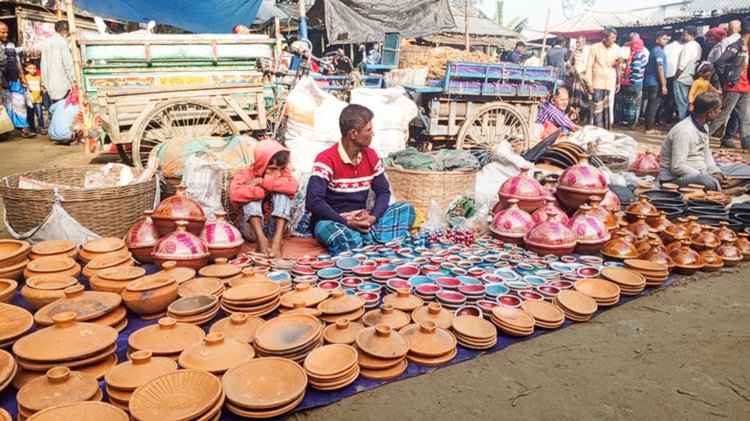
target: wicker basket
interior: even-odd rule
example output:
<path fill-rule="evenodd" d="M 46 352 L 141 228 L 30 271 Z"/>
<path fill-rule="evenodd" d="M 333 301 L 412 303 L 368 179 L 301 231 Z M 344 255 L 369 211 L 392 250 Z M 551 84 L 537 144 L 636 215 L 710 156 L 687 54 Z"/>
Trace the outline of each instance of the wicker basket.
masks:
<path fill-rule="evenodd" d="M 462 171 L 448 171 L 444 172 L 411 170 L 388 167 L 386 173 L 393 193 L 398 201 L 409 203 L 417 209 L 427 212 L 432 200 L 436 200 L 441 207 L 446 207 L 456 196 L 474 192 L 478 170 Z"/>
<path fill-rule="evenodd" d="M 236 209 L 229 197 L 229 187 L 235 175 L 237 175 L 244 167 L 228 169 L 225 173 L 225 179 L 223 184 L 221 201 L 223 206 L 227 213 L 227 220 L 233 223 L 235 223 L 237 215 Z M 181 184 L 182 180 L 182 177 L 170 177 L 162 176 L 161 191 L 161 195 L 160 199 L 163 200 L 175 194 L 177 185 Z"/>
<path fill-rule="evenodd" d="M 148 210 L 153 208 L 156 191 L 156 177 L 145 182 L 119 187 L 104 188 L 72 189 L 60 189 L 59 193 L 64 199 L 62 206 L 68 214 L 85 227 L 98 235 L 122 238 L 135 223 L 142 219 L 144 210 Z M 100 171 L 103 165 L 91 165 L 87 166 L 55 168 L 16 174 L 4 177 L 0 183 L 0 191 L 7 214 L 8 222 L 16 232 L 23 233 L 40 226 L 52 209 L 55 202 L 55 194 L 53 190 L 22 189 L 18 187 L 20 177 L 24 176 L 43 182 L 73 186 L 83 186 L 86 172 Z M 133 173 L 136 177 L 144 170 L 133 168 Z"/>
<path fill-rule="evenodd" d="M 598 155 L 599 160 L 613 172 L 615 173 L 619 173 L 628 171 L 628 161 L 627 157 L 619 155 Z"/>

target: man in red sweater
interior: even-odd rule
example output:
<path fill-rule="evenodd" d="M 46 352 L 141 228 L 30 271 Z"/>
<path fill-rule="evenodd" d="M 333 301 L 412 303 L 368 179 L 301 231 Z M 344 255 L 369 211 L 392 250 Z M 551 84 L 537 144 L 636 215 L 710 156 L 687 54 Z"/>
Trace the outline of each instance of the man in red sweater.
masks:
<path fill-rule="evenodd" d="M 254 152 L 254 163 L 240 171 L 233 179 L 230 188 L 230 199 L 239 210 L 239 220 L 238 227 L 248 242 L 257 242 L 258 252 L 271 257 L 282 257 L 282 241 L 284 232 L 291 215 L 292 200 L 297 191 L 298 183 L 287 168 L 290 156 L 290 152 L 275 140 L 267 140 L 257 143 Z M 268 237 L 272 237 L 270 243 Z"/>
<path fill-rule="evenodd" d="M 341 141 L 320 153 L 315 160 L 307 189 L 306 207 L 312 214 L 315 236 L 334 254 L 368 245 L 388 242 L 407 235 L 415 220 L 415 210 L 410 204 L 396 203 L 390 205 L 390 187 L 384 172 L 384 166 L 373 149 L 369 147 L 373 137 L 372 112 L 365 107 L 352 104 L 342 110 L 339 120 L 339 124 L 342 135 Z M 374 204 L 368 211 L 367 204 L 370 191 L 374 192 Z"/>

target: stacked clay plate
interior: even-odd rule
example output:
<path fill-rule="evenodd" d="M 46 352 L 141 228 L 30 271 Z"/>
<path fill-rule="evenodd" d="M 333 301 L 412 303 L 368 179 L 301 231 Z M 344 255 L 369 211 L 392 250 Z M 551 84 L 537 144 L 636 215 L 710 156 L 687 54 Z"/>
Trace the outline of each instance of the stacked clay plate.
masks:
<path fill-rule="evenodd" d="M 39 412 L 30 417 L 30 420 L 37 421 L 81 420 L 129 421 L 129 418 L 126 412 L 112 405 L 106 403 L 94 401 L 83 401 L 78 402 L 54 406 Z"/>
<path fill-rule="evenodd" d="M 12 381 L 17 371 L 18 367 L 16 362 L 12 355 L 6 351 L 0 349 L 0 392 L 2 392 Z"/>
<path fill-rule="evenodd" d="M 479 350 L 492 348 L 497 342 L 497 329 L 492 323 L 480 317 L 468 315 L 461 315 L 452 320 L 452 328 L 458 343 L 465 348 Z"/>
<path fill-rule="evenodd" d="M 533 334 L 535 323 L 535 318 L 525 311 L 519 308 L 513 308 L 509 307 L 497 306 L 492 309 L 492 313 L 491 320 L 502 332 L 512 336 L 527 336 Z"/>
<path fill-rule="evenodd" d="M 152 379 L 133 390 L 129 404 L 129 409 L 132 419 L 140 421 L 153 420 L 218 420 L 220 416 L 225 397 L 221 381 L 215 376 L 203 370 L 184 369 L 166 373 Z"/>
<path fill-rule="evenodd" d="M 347 294 L 343 289 L 339 289 L 332 292 L 330 297 L 318 304 L 317 308 L 321 313 L 320 318 L 328 323 L 332 323 L 341 318 L 345 318 L 352 321 L 357 320 L 366 312 L 364 308 L 365 302 L 361 296 Z"/>
<path fill-rule="evenodd" d="M 35 322 L 41 326 L 50 326 L 54 324 L 54 316 L 64 312 L 73 312 L 76 316 L 76 321 L 94 323 L 114 328 L 120 333 L 128 324 L 126 310 L 123 306 L 121 296 L 113 292 L 85 291 L 83 285 L 75 284 L 63 290 L 64 298 L 59 299 L 39 309 L 34 315 Z"/>
<path fill-rule="evenodd" d="M 167 309 L 167 317 L 173 318 L 179 322 L 201 325 L 205 324 L 212 320 L 217 314 L 220 308 L 219 298 L 212 295 L 198 295 L 189 297 L 180 298 L 171 303 Z"/>
<path fill-rule="evenodd" d="M 579 280 L 574 283 L 573 289 L 586 295 L 594 299 L 599 307 L 611 306 L 617 304 L 620 298 L 620 289 L 618 285 L 612 282 L 603 279 L 595 278 L 587 278 Z"/>
<path fill-rule="evenodd" d="M 254 341 L 255 335 L 259 327 L 265 323 L 263 319 L 243 313 L 235 313 L 230 316 L 219 320 L 211 326 L 209 332 L 219 332 L 224 334 L 225 338 L 233 339 L 241 343 L 252 344 Z"/>
<path fill-rule="evenodd" d="M 109 402 L 118 408 L 128 411 L 128 407 L 132 393 L 136 388 L 158 376 L 177 370 L 177 364 L 174 360 L 164 357 L 156 357 L 149 351 L 135 351 L 130 356 L 130 360 L 116 366 L 106 373 L 104 378 Z"/>
<path fill-rule="evenodd" d="M 25 420 L 36 413 L 55 406 L 84 401 L 101 401 L 103 395 L 96 378 L 82 372 L 72 371 L 68 368 L 63 366 L 57 366 L 47 371 L 46 375 L 33 380 L 28 383 L 19 390 L 17 397 L 19 416 L 19 420 Z"/>
<path fill-rule="evenodd" d="M 280 288 L 278 284 L 268 281 L 264 281 L 244 284 L 227 289 L 222 295 L 221 302 L 221 308 L 228 314 L 240 312 L 260 317 L 269 314 L 278 308 L 280 303 Z"/>
<path fill-rule="evenodd" d="M 565 322 L 565 314 L 561 309 L 547 301 L 528 300 L 522 303 L 521 308 L 534 318 L 536 327 L 548 329 L 554 329 L 559 327 Z"/>
<path fill-rule="evenodd" d="M 450 331 L 437 327 L 436 323 L 429 321 L 424 321 L 418 324 L 410 324 L 400 330 L 399 333 L 404 336 L 409 344 L 409 351 L 407 355 L 407 359 L 418 364 L 432 366 L 441 365 L 453 359 L 457 354 L 457 342 L 456 338 Z"/>
<path fill-rule="evenodd" d="M 638 272 L 629 269 L 613 267 L 602 268 L 601 276 L 610 281 L 618 285 L 620 289 L 621 295 L 630 296 L 637 295 L 643 291 L 646 285 L 646 278 Z"/>
<path fill-rule="evenodd" d="M 340 318 L 335 323 L 325 327 L 323 331 L 323 336 L 325 343 L 332 344 L 345 344 L 350 345 L 354 344 L 358 333 L 366 327 L 361 324 L 356 322 L 352 322 L 347 319 Z"/>
<path fill-rule="evenodd" d="M 389 326 L 381 324 L 376 326 L 362 329 L 357 335 L 355 341 L 358 352 L 358 363 L 360 367 L 360 374 L 366 378 L 380 380 L 391 379 L 400 376 L 408 367 L 406 356 L 409 351 L 409 342 L 398 331 L 392 330 Z"/>
<path fill-rule="evenodd" d="M 641 274 L 646 279 L 646 286 L 652 287 L 661 285 L 668 279 L 669 273 L 668 268 L 661 264 L 639 259 L 628 259 L 624 261 L 625 268 Z"/>
<path fill-rule="evenodd" d="M 567 319 L 578 322 L 589 321 L 598 308 L 597 302 L 592 298 L 580 292 L 573 290 L 563 290 L 553 299 L 553 303 L 563 311 Z"/>
<path fill-rule="evenodd" d="M 10 304 L 0 303 L 0 348 L 6 348 L 11 346 L 21 337 L 29 331 L 33 327 L 34 321 L 33 316 L 26 310 L 20 307 Z"/>
<path fill-rule="evenodd" d="M 228 370 L 255 357 L 255 351 L 252 346 L 246 343 L 242 343 L 230 338 L 226 338 L 222 332 L 212 332 L 207 335 L 201 343 L 195 344 L 188 347 L 180 354 L 178 361 L 181 367 L 191 369 L 203 370 L 219 376 Z"/>
<path fill-rule="evenodd" d="M 257 329 L 253 345 L 259 357 L 268 357 L 273 356 L 287 358 L 302 363 L 310 352 L 322 345 L 323 341 L 322 333 L 323 327 L 320 321 L 311 315 L 303 314 L 288 314 L 269 320 Z"/>
<path fill-rule="evenodd" d="M 349 385 L 355 381 L 360 373 L 360 368 L 358 364 L 358 354 L 355 348 L 349 345 L 339 344 L 333 344 L 331 345 L 326 345 L 316 349 L 307 356 L 304 362 L 303 367 L 308 377 L 309 384 L 314 388 L 319 390 L 326 391 L 338 390 Z"/>

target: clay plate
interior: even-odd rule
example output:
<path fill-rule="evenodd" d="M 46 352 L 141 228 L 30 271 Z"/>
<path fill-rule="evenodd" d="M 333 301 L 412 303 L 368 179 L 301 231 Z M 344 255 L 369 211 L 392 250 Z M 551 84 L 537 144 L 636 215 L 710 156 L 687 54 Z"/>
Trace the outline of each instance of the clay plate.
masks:
<path fill-rule="evenodd" d="M 360 373 L 361 376 L 369 379 L 378 380 L 387 380 L 392 379 L 398 377 L 405 372 L 408 366 L 408 362 L 405 357 L 398 360 L 394 365 L 389 368 L 379 370 L 375 369 L 371 369 L 361 368 Z"/>
<path fill-rule="evenodd" d="M 602 300 L 603 301 L 609 301 L 616 298 L 619 298 L 620 293 L 620 289 L 618 285 L 609 281 L 597 278 L 587 278 L 576 281 L 574 284 L 574 290 L 585 294 L 591 297 L 596 301 Z"/>
<path fill-rule="evenodd" d="M 577 291 L 569 290 L 564 290 L 555 298 L 558 303 L 563 306 L 563 310 L 569 310 L 572 312 L 582 315 L 590 315 L 597 311 L 597 302 L 588 296 Z"/>
<path fill-rule="evenodd" d="M 136 350 L 147 350 L 152 351 L 154 355 L 166 355 L 177 354 L 181 352 L 189 346 L 202 341 L 205 336 L 204 331 L 200 328 L 191 324 L 181 323 L 177 323 L 175 319 L 165 318 L 159 320 L 158 324 L 153 325 L 142 328 L 130 334 L 128 338 L 128 343 L 130 347 Z"/>
<path fill-rule="evenodd" d="M 601 270 L 601 275 L 612 282 L 617 283 L 623 290 L 623 286 L 638 287 L 645 285 L 646 279 L 639 272 L 623 268 L 608 267 Z"/>
<path fill-rule="evenodd" d="M 563 322 L 565 318 L 565 314 L 562 310 L 550 303 L 545 301 L 525 301 L 522 305 L 522 309 L 533 316 L 537 325 L 542 324 L 552 325 Z"/>
<path fill-rule="evenodd" d="M 283 358 L 271 357 L 266 357 L 248 361 L 229 370 L 223 376 L 222 384 L 229 403 L 237 407 L 253 410 L 274 409 L 294 402 L 304 393 L 308 380 L 306 373 L 298 364 Z"/>
<path fill-rule="evenodd" d="M 374 327 L 366 328 L 359 332 L 356 339 L 357 348 L 371 356 L 384 359 L 392 359 L 401 357 L 407 354 L 409 350 L 409 343 L 403 336 L 386 325 L 379 325 Z"/>
<path fill-rule="evenodd" d="M 93 401 L 85 401 L 56 406 L 46 409 L 35 414 L 28 419 L 36 421 L 54 421 L 65 420 L 88 421 L 98 421 L 102 420 L 113 421 L 128 421 L 129 418 L 126 412 L 112 405 L 106 403 Z"/>
<path fill-rule="evenodd" d="M 497 332 L 494 325 L 483 318 L 471 316 L 458 316 L 453 321 L 453 329 L 456 334 L 463 336 L 476 341 L 487 341 L 485 340 L 496 338 Z"/>
<path fill-rule="evenodd" d="M 299 405 L 304 398 L 304 393 L 292 402 L 279 407 L 266 410 L 250 410 L 228 403 L 226 405 L 229 411 L 235 414 L 243 417 L 256 419 L 271 418 L 278 416 L 290 411 Z"/>
<path fill-rule="evenodd" d="M 311 376 L 315 376 L 316 378 L 340 375 L 347 372 L 352 366 L 357 364 L 358 354 L 356 350 L 351 345 L 336 344 L 323 346 L 314 350 L 306 357 L 304 364 L 304 368 Z"/>
<path fill-rule="evenodd" d="M 520 330 L 533 329 L 535 321 L 533 317 L 522 309 L 498 306 L 492 309 L 492 316 L 504 324 L 509 326 L 514 329 Z"/>
<path fill-rule="evenodd" d="M 338 319 L 335 323 L 328 326 L 323 330 L 323 337 L 327 343 L 336 344 L 347 344 L 349 345 L 354 344 L 357 335 L 361 330 L 365 328 L 361 323 L 351 322 L 347 319 Z"/>
<path fill-rule="evenodd" d="M 284 352 L 307 344 L 320 334 L 322 330 L 320 323 L 316 318 L 308 315 L 300 314 L 294 314 L 278 317 L 267 322 L 260 326 L 256 332 L 255 341 L 256 346 L 269 351 L 279 351 Z"/>

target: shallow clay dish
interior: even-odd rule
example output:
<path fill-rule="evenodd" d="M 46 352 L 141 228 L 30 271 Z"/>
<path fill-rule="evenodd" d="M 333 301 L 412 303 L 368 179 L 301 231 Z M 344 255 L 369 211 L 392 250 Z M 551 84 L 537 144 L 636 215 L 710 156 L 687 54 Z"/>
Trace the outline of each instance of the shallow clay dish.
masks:
<path fill-rule="evenodd" d="M 190 280 L 195 278 L 196 273 L 195 269 L 187 267 L 181 267 L 177 266 L 177 262 L 173 261 L 167 261 L 162 264 L 162 271 L 155 273 L 156 274 L 165 275 L 169 278 L 174 280 L 178 285 L 180 285 Z"/>
<path fill-rule="evenodd" d="M 522 330 L 533 329 L 535 322 L 533 316 L 521 309 L 499 306 L 492 309 L 492 316 L 504 324 L 507 324 L 511 329 L 518 330 Z"/>
<path fill-rule="evenodd" d="M 563 290 L 556 298 L 558 303 L 571 312 L 581 315 L 592 315 L 598 308 L 596 301 L 592 298 L 580 292 L 572 290 Z"/>
<path fill-rule="evenodd" d="M 636 288 L 645 285 L 646 281 L 643 275 L 635 271 L 623 268 L 608 267 L 601 270 L 601 275 L 612 282 L 616 283 L 622 287 L 625 286 Z"/>
<path fill-rule="evenodd" d="M 238 407 L 254 410 L 271 409 L 280 407 L 296 401 L 304 394 L 308 381 L 305 371 L 297 364 L 284 358 L 266 357 L 252 360 L 239 365 L 227 371 L 224 375 L 222 381 L 227 400 Z"/>
<path fill-rule="evenodd" d="M 454 335 L 448 331 L 440 328 L 432 321 L 425 321 L 418 324 L 412 324 L 402 328 L 399 332 L 406 338 L 409 343 L 409 355 L 414 354 L 418 356 L 426 357 L 430 358 L 442 356 L 450 352 L 456 347 L 456 339 Z"/>
<path fill-rule="evenodd" d="M 222 280 L 218 278 L 210 278 L 206 277 L 204 278 L 199 278 L 190 280 L 180 285 L 178 289 L 178 296 L 182 298 L 200 295 L 213 295 L 220 296 L 224 291 L 224 284 Z"/>
<path fill-rule="evenodd" d="M 335 323 L 328 326 L 323 330 L 323 337 L 326 342 L 332 344 L 347 344 L 349 345 L 354 344 L 358 333 L 365 328 L 361 323 L 351 322 L 347 319 L 338 319 Z"/>
<path fill-rule="evenodd" d="M 593 298 L 598 302 L 600 300 L 605 302 L 619 297 L 620 293 L 620 289 L 618 285 L 612 282 L 603 279 L 595 278 L 585 278 L 575 282 L 573 288 L 577 291 L 585 294 Z"/>
<path fill-rule="evenodd" d="M 45 375 L 28 383 L 18 392 L 17 397 L 18 404 L 24 409 L 36 412 L 58 405 L 90 400 L 100 391 L 98 383 L 94 377 L 78 372 L 72 371 L 66 367 L 58 366 L 48 370 Z"/>
<path fill-rule="evenodd" d="M 543 301 L 526 301 L 522 303 L 522 309 L 533 316 L 538 326 L 541 321 L 541 325 L 550 324 L 556 324 L 564 321 L 565 315 L 563 311 L 549 302 Z"/>
<path fill-rule="evenodd" d="M 246 302 L 251 303 L 267 301 L 269 299 L 278 295 L 280 291 L 280 288 L 278 284 L 273 282 L 254 282 L 230 288 L 222 294 L 222 299 L 231 302 Z"/>
<path fill-rule="evenodd" d="M 177 370 L 177 363 L 170 358 L 160 357 L 154 357 L 150 351 L 135 351 L 130 356 L 130 360 L 119 365 L 107 372 L 104 379 L 108 386 L 123 391 L 133 391 L 139 386 L 161 375 Z"/>
<path fill-rule="evenodd" d="M 415 323 L 420 323 L 429 320 L 435 322 L 437 326 L 443 329 L 451 329 L 454 318 L 454 316 L 452 312 L 442 307 L 441 303 L 431 303 L 426 306 L 419 307 L 412 312 L 411 317 Z"/>
<path fill-rule="evenodd" d="M 24 241 L 9 239 L 0 240 L 0 266 L 1 268 L 12 266 L 27 260 L 28 256 L 29 256 L 30 246 L 28 242 Z"/>
<path fill-rule="evenodd" d="M 185 369 L 171 372 L 159 376 L 140 386 L 133 392 L 129 404 L 130 413 L 135 419 L 146 420 L 189 420 L 197 417 L 207 412 L 220 398 L 222 394 L 222 385 L 220 380 L 215 376 L 205 371 L 199 370 Z"/>
<path fill-rule="evenodd" d="M 302 314 L 291 314 L 269 320 L 257 329 L 255 339 L 255 344 L 261 348 L 268 351 L 285 352 L 308 344 L 316 338 L 321 333 L 322 329 L 320 322 L 315 317 Z"/>
<path fill-rule="evenodd" d="M 204 330 L 194 325 L 183 323 L 178 323 L 175 319 L 169 318 L 161 318 L 157 324 L 142 328 L 132 333 L 128 338 L 128 343 L 130 347 L 136 350 L 147 350 L 152 351 L 154 355 L 166 355 L 179 353 L 189 346 L 202 342 L 205 336 Z"/>
<path fill-rule="evenodd" d="M 642 273 L 644 272 L 657 273 L 668 273 L 667 269 L 664 265 L 645 260 L 639 259 L 628 259 L 624 261 L 625 266 L 632 269 Z"/>
<path fill-rule="evenodd" d="M 458 316 L 453 321 L 453 329 L 456 334 L 479 341 L 496 339 L 497 333 L 495 326 L 490 322 L 480 317 L 470 316 L 466 316 Z"/>
<path fill-rule="evenodd" d="M 112 311 L 122 303 L 122 298 L 117 294 L 108 292 L 94 291 L 84 291 L 83 285 L 78 284 L 67 288 L 63 291 L 66 296 L 64 298 L 53 302 L 39 309 L 34 316 L 36 323 L 47 326 L 54 324 L 53 317 L 56 315 L 65 312 L 75 312 L 77 321 L 89 321 L 100 317 Z"/>
<path fill-rule="evenodd" d="M 53 273 L 77 277 L 81 271 L 81 267 L 72 259 L 68 257 L 63 257 L 53 256 L 51 257 L 46 257 L 30 261 L 28 263 L 23 271 L 24 277 L 27 279 L 33 276 L 38 275 L 53 274 Z"/>
<path fill-rule="evenodd" d="M 169 305 L 167 310 L 171 317 L 186 317 L 200 315 L 209 312 L 215 308 L 218 308 L 218 297 L 205 295 L 196 296 L 177 299 Z"/>
<path fill-rule="evenodd" d="M 378 326 L 366 328 L 359 332 L 355 341 L 359 349 L 371 356 L 384 359 L 390 359 L 399 358 L 406 355 L 409 350 L 409 342 L 398 332 L 393 330 L 386 325 L 376 325 Z"/>
<path fill-rule="evenodd" d="M 18 366 L 12 355 L 6 351 L 0 349 L 0 391 L 4 390 L 5 387 L 12 381 L 15 374 L 18 368 Z"/>
<path fill-rule="evenodd" d="M 217 332 L 207 334 L 202 343 L 196 344 L 187 348 L 180 354 L 179 361 L 180 366 L 189 369 L 195 369 L 204 370 L 216 374 L 222 373 L 233 367 L 252 359 L 255 355 L 254 349 L 248 344 L 225 338 L 223 333 Z"/>
<path fill-rule="evenodd" d="M 198 273 L 203 277 L 212 277 L 224 279 L 234 277 L 241 274 L 242 268 L 236 265 L 228 264 L 228 259 L 224 258 L 217 258 L 215 264 L 213 265 L 206 266 L 200 269 Z"/>
<path fill-rule="evenodd" d="M 110 404 L 99 402 L 85 401 L 56 406 L 41 411 L 28 418 L 28 420 L 37 421 L 56 421 L 65 420 L 88 421 L 99 421 L 103 420 L 112 421 L 128 421 L 129 418 L 126 412 Z"/>
<path fill-rule="evenodd" d="M 89 278 L 94 275 L 103 270 L 123 266 L 133 266 L 134 264 L 131 253 L 127 251 L 119 251 L 121 252 L 116 252 L 99 255 L 92 259 L 83 269 L 82 273 L 85 277 Z"/>
<path fill-rule="evenodd" d="M 331 297 L 318 304 L 317 308 L 325 315 L 339 315 L 351 313 L 365 306 L 365 300 L 359 296 L 346 294 L 344 290 L 336 290 L 331 293 Z"/>
<path fill-rule="evenodd" d="M 398 310 L 395 310 L 391 304 L 385 304 L 380 307 L 380 309 L 372 310 L 364 314 L 362 318 L 362 322 L 369 327 L 381 324 L 385 324 L 395 330 L 398 330 L 409 324 L 411 320 L 408 314 Z"/>
<path fill-rule="evenodd" d="M 68 257 L 75 259 L 77 258 L 79 249 L 73 241 L 67 240 L 51 240 L 47 241 L 44 241 L 33 246 L 30 250 L 30 258 L 33 260 L 43 257 L 55 256 Z"/>
<path fill-rule="evenodd" d="M 254 341 L 255 335 L 259 327 L 266 322 L 261 318 L 243 313 L 236 313 L 218 321 L 211 326 L 209 332 L 221 332 L 227 337 L 238 341 L 244 343 L 250 344 Z"/>
<path fill-rule="evenodd" d="M 392 379 L 398 377 L 405 372 L 408 367 L 408 362 L 406 358 L 401 358 L 392 366 L 388 368 L 379 370 L 373 369 L 361 368 L 360 373 L 361 376 L 369 379 L 378 380 L 387 380 Z"/>
<path fill-rule="evenodd" d="M 317 378 L 322 378 L 339 376 L 348 372 L 353 366 L 357 365 L 358 354 L 355 348 L 349 345 L 339 344 L 332 344 L 318 348 L 311 352 L 306 358 L 303 366 L 308 374 Z"/>
<path fill-rule="evenodd" d="M 350 320 L 355 321 L 359 320 L 365 313 L 366 309 L 362 307 L 352 312 L 342 314 L 330 315 L 326 315 L 320 314 L 319 318 L 327 323 L 335 323 L 338 319 L 343 318 Z"/>
<path fill-rule="evenodd" d="M 433 357 L 426 357 L 410 353 L 407 355 L 407 359 L 412 362 L 422 365 L 429 366 L 436 366 L 444 364 L 453 359 L 457 354 L 457 349 L 454 347 L 452 350 L 445 354 L 439 356 Z"/>
<path fill-rule="evenodd" d="M 226 406 L 229 411 L 242 417 L 254 419 L 263 419 L 276 417 L 290 411 L 299 405 L 304 398 L 304 394 L 302 394 L 294 401 L 288 404 L 274 408 L 265 410 L 250 410 L 234 405 L 231 403 L 227 403 Z"/>

